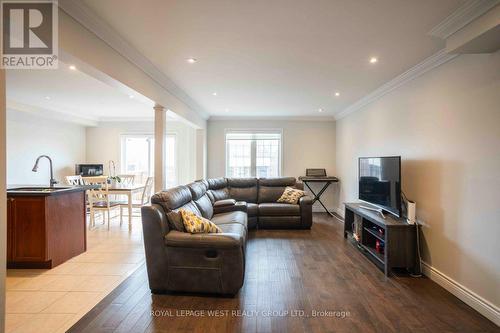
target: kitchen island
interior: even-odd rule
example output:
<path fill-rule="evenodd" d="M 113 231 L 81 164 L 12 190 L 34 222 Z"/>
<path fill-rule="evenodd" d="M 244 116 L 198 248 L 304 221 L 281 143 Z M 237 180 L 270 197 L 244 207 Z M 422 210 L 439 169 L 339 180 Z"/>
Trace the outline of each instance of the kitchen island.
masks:
<path fill-rule="evenodd" d="M 87 188 L 83 186 L 67 187 L 49 187 L 24 186 L 20 187 L 10 187 L 7 191 L 7 268 L 52 268 L 86 251 L 86 215 L 85 192 Z"/>

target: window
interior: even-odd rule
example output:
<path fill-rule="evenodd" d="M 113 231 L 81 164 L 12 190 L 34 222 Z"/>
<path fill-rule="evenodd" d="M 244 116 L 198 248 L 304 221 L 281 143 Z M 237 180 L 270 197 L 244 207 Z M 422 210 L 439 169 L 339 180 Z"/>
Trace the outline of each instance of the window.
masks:
<path fill-rule="evenodd" d="M 153 135 L 123 135 L 121 142 L 121 172 L 124 174 L 135 174 L 139 182 L 144 183 L 148 176 L 154 176 L 154 139 Z M 177 172 L 176 163 L 177 159 L 176 142 L 176 134 L 167 134 L 166 139 L 165 155 L 166 173 L 166 182 L 165 186 L 169 188 L 177 185 Z"/>
<path fill-rule="evenodd" d="M 281 131 L 274 130 L 264 131 L 234 131 L 228 130 L 226 133 L 226 176 L 239 178 L 244 177 L 257 177 L 261 178 L 270 177 L 279 177 L 281 174 Z"/>

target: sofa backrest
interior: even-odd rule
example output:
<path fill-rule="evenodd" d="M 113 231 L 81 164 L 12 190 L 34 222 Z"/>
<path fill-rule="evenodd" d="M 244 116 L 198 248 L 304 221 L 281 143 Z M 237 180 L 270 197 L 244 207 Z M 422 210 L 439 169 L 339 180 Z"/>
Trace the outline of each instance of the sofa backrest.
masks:
<path fill-rule="evenodd" d="M 257 203 L 258 189 L 257 190 L 258 184 L 257 178 L 227 178 L 227 181 L 229 189 L 229 198 L 234 199 L 238 201 L 244 201 L 250 203 Z"/>
<path fill-rule="evenodd" d="M 227 180 L 226 178 L 213 178 L 211 179 L 207 179 L 206 182 L 208 186 L 208 190 L 207 193 L 209 197 L 213 204 L 216 201 L 228 199 L 229 197 L 229 192 Z"/>
<path fill-rule="evenodd" d="M 284 191 L 286 187 L 296 187 L 297 183 L 295 177 L 282 177 L 278 178 L 260 178 L 258 181 L 258 203 L 267 203 L 276 202 L 280 198 Z"/>
<path fill-rule="evenodd" d="M 155 194 L 151 197 L 151 203 L 156 204 L 162 207 L 166 214 L 167 218 L 171 224 L 175 224 L 174 220 L 176 216 L 175 212 L 182 208 L 186 210 L 190 211 L 199 216 L 202 216 L 202 214 L 195 203 L 192 199 L 192 195 L 190 189 L 186 186 L 182 185 L 170 189 L 159 192 Z"/>
<path fill-rule="evenodd" d="M 213 215 L 213 209 L 212 202 L 207 194 L 208 187 L 208 183 L 202 179 L 201 181 L 197 181 L 189 184 L 187 186 L 190 190 L 192 199 L 201 213 L 204 218 L 211 219 Z"/>

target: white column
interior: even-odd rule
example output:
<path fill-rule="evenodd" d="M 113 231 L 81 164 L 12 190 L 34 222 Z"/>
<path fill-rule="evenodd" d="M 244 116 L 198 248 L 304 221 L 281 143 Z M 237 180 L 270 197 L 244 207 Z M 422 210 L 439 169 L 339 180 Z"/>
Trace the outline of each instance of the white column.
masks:
<path fill-rule="evenodd" d="M 207 161 L 207 131 L 204 129 L 197 129 L 196 132 L 196 170 L 195 175 L 196 179 L 203 179 L 207 177 L 206 167 Z"/>
<path fill-rule="evenodd" d="M 5 286 L 6 264 L 6 252 L 7 234 L 6 230 L 7 226 L 6 189 L 6 166 L 7 162 L 6 155 L 6 97 L 5 93 L 6 89 L 5 80 L 5 71 L 0 68 L 0 331 L 3 332 L 5 328 Z"/>
<path fill-rule="evenodd" d="M 165 137 L 166 129 L 166 111 L 163 106 L 157 104 L 154 108 L 155 117 L 154 132 L 155 139 L 154 152 L 154 188 L 155 192 L 161 191 L 164 187 L 165 183 L 165 158 L 166 136 Z"/>

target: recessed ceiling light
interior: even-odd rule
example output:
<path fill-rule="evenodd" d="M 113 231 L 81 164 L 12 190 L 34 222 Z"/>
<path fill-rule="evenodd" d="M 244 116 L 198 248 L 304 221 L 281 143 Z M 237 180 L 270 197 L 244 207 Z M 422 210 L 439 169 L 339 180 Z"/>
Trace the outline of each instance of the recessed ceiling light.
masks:
<path fill-rule="evenodd" d="M 217 96 L 217 92 L 213 92 L 212 94 L 213 96 Z"/>
<path fill-rule="evenodd" d="M 225 108 L 225 112 L 229 112 L 229 109 L 227 108 Z"/>
<path fill-rule="evenodd" d="M 323 111 L 322 107 L 321 109 L 320 107 L 318 110 L 319 113 L 322 113 Z"/>
<path fill-rule="evenodd" d="M 69 68 L 71 70 L 76 70 L 76 66 L 74 65 L 70 65 Z"/>
<path fill-rule="evenodd" d="M 51 99 L 50 96 L 45 96 L 46 101 L 47 100 L 50 100 Z"/>
<path fill-rule="evenodd" d="M 371 57 L 369 61 L 373 64 L 378 62 L 378 59 L 375 57 Z"/>
<path fill-rule="evenodd" d="M 197 62 L 197 59 L 193 58 L 189 58 L 186 60 L 187 62 L 192 64 Z"/>
<path fill-rule="evenodd" d="M 129 98 L 132 99 L 134 98 L 134 95 L 129 95 Z"/>
<path fill-rule="evenodd" d="M 340 92 L 336 92 L 333 94 L 337 97 L 341 96 L 340 95 Z"/>

